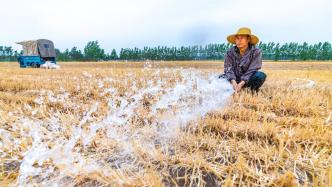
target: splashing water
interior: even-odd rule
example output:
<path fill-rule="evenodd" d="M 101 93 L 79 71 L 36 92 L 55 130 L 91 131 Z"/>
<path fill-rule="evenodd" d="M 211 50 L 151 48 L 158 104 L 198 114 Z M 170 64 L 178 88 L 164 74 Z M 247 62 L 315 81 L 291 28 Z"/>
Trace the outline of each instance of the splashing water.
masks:
<path fill-rule="evenodd" d="M 134 178 L 143 174 L 145 169 L 138 166 L 140 157 L 138 150 L 145 152 L 151 158 L 155 157 L 160 146 L 163 154 L 169 154 L 168 150 L 177 140 L 178 133 L 188 125 L 203 117 L 209 112 L 224 107 L 233 91 L 232 87 L 225 79 L 218 79 L 216 74 L 203 75 L 199 72 L 194 70 L 175 69 L 162 71 L 174 71 L 169 73 L 181 76 L 168 88 L 164 79 L 148 81 L 146 86 L 140 87 L 134 79 L 130 90 L 123 92 L 115 87 L 105 88 L 103 95 L 107 94 L 112 96 L 108 99 L 108 115 L 101 120 L 94 120 L 92 114 L 98 110 L 99 103 L 97 102 L 87 111 L 78 124 L 71 127 L 62 125 L 55 116 L 43 121 L 23 117 L 16 125 L 28 130 L 22 130 L 21 134 L 25 134 L 33 139 L 32 145 L 24 155 L 19 172 L 18 185 L 22 186 L 38 184 L 45 185 L 56 184 L 61 185 L 70 185 L 75 176 L 93 173 L 101 173 L 106 176 L 112 175 L 114 169 L 121 169 L 128 176 Z M 99 142 L 102 146 L 96 151 L 91 151 L 93 142 Z M 122 184 L 123 177 L 118 177 L 116 184 Z M 116 81 L 112 77 L 104 81 Z M 107 155 L 100 153 L 103 151 L 108 151 Z M 159 76 L 159 70 L 153 73 Z"/>

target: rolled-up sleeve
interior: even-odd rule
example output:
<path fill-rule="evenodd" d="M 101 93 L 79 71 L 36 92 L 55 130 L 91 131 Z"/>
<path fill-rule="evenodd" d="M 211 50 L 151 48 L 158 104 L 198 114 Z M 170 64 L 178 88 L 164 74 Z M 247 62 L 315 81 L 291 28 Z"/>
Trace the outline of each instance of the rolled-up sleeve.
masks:
<path fill-rule="evenodd" d="M 236 78 L 233 68 L 233 61 L 229 53 L 226 53 L 224 64 L 224 73 L 226 77 L 229 81 L 234 80 L 236 80 Z"/>
<path fill-rule="evenodd" d="M 249 80 L 252 75 L 262 67 L 262 54 L 260 50 L 259 49 L 255 51 L 250 64 L 248 70 L 241 76 L 241 80 L 245 82 L 246 83 L 248 83 Z"/>

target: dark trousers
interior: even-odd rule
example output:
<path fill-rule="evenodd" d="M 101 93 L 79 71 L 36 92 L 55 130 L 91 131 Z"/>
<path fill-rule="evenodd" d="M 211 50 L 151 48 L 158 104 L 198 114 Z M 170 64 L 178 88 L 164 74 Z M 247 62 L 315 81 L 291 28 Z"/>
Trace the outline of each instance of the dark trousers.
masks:
<path fill-rule="evenodd" d="M 267 76 L 266 75 L 264 72 L 258 71 L 254 73 L 250 78 L 248 82 L 249 83 L 247 83 L 243 86 L 246 87 L 250 88 L 251 91 L 255 91 L 258 92 L 260 87 L 262 86 L 265 81 Z M 218 77 L 220 78 L 226 78 L 225 74 L 223 74 Z M 241 82 L 241 80 L 236 80 L 237 83 Z"/>

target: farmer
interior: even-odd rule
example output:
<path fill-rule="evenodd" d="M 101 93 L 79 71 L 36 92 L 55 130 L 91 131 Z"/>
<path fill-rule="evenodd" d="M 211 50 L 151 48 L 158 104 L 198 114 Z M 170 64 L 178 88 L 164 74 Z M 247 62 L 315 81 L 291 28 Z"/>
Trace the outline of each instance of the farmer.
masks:
<path fill-rule="evenodd" d="M 240 28 L 236 34 L 229 35 L 227 38 L 228 42 L 236 45 L 228 50 L 225 56 L 224 69 L 224 74 L 219 77 L 224 78 L 228 80 L 232 85 L 235 92 L 239 92 L 243 88 L 248 87 L 252 91 L 258 92 L 259 89 L 263 84 L 266 78 L 266 74 L 264 72 L 258 71 L 262 65 L 262 57 L 261 50 L 255 46 L 259 41 L 258 37 L 252 34 L 250 28 Z"/>

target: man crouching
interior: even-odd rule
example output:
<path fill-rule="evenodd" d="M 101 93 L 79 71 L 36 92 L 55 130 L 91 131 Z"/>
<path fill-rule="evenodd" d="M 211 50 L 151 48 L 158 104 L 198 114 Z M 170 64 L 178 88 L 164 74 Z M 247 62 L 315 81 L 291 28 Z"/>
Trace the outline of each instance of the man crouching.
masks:
<path fill-rule="evenodd" d="M 262 86 L 266 78 L 266 74 L 264 72 L 258 71 L 262 66 L 262 54 L 260 49 L 255 46 L 259 41 L 258 37 L 252 34 L 250 28 L 240 28 L 236 34 L 231 35 L 227 37 L 228 42 L 236 45 L 228 50 L 225 56 L 224 69 L 224 74 L 219 77 L 224 78 L 230 81 L 234 88 L 235 92 L 239 92 L 242 88 L 247 87 L 252 91 L 258 92 L 260 87 Z"/>

